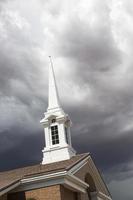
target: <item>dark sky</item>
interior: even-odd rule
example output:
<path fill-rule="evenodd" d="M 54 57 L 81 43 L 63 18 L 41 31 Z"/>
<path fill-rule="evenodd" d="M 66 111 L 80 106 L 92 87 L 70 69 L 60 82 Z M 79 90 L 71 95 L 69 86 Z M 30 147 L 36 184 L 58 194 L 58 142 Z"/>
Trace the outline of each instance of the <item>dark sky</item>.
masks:
<path fill-rule="evenodd" d="M 133 91 L 133 28 L 132 24 L 133 20 L 133 2 L 130 0 L 77 0 L 57 0 L 53 1 L 35 0 L 0 0 L 0 171 L 42 162 L 42 155 L 41 151 L 44 146 L 44 138 L 43 129 L 39 122 L 47 108 L 48 68 L 49 63 L 48 55 L 52 55 L 60 97 L 63 109 L 69 114 L 73 123 L 72 131 L 72 137 L 73 145 L 78 153 L 87 152 L 91 152 L 95 162 L 102 172 L 112 194 L 114 200 L 132 200 L 133 196 L 132 192 L 133 186 Z"/>

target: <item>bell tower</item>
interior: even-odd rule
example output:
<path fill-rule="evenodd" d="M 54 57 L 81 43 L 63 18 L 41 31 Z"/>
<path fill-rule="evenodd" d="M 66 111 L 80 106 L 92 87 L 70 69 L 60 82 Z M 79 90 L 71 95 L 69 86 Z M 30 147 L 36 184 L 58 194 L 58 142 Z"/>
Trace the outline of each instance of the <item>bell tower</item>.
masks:
<path fill-rule="evenodd" d="M 44 118 L 39 122 L 43 125 L 44 129 L 45 141 L 45 146 L 43 150 L 43 157 L 42 164 L 50 163 L 69 159 L 76 154 L 75 150 L 72 148 L 71 137 L 70 129 L 71 125 L 71 121 L 69 117 L 63 110 L 61 107 L 56 83 L 55 76 L 53 68 L 53 64 L 51 58 L 50 56 L 49 75 L 49 84 L 48 101 L 48 105 L 47 112 L 44 113 Z"/>

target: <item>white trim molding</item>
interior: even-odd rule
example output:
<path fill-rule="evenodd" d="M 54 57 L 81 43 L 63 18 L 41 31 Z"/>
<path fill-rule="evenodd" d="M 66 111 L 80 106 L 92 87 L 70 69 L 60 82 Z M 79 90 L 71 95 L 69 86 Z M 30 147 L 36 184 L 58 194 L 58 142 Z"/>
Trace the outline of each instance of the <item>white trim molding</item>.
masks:
<path fill-rule="evenodd" d="M 20 185 L 20 181 L 18 181 L 10 185 L 4 189 L 0 191 L 0 196 L 4 195 L 5 194 L 14 189 Z"/>
<path fill-rule="evenodd" d="M 68 173 L 65 171 L 61 171 L 63 172 L 59 172 L 45 175 L 36 176 L 29 178 L 25 178 L 21 180 L 22 185 L 23 184 L 35 182 L 43 180 L 54 179 L 56 179 L 58 177 L 63 177 Z"/>
<path fill-rule="evenodd" d="M 67 174 L 65 181 L 66 182 L 62 185 L 66 186 L 65 185 L 68 187 L 69 186 L 70 187 L 71 186 L 70 190 L 71 189 L 72 189 L 73 187 L 74 191 L 82 192 L 80 193 L 86 193 L 86 191 L 89 186 L 89 185 L 75 176 L 70 174 Z M 66 184 L 67 182 L 67 186 Z"/>
<path fill-rule="evenodd" d="M 21 185 L 12 192 L 16 192 L 30 190 L 34 189 L 41 188 L 54 185 L 64 185 L 64 187 L 66 187 L 72 190 L 73 191 L 82 192 L 80 193 L 85 193 L 87 188 L 89 187 L 89 185 L 82 181 L 78 178 L 75 176 L 70 174 L 65 171 L 60 172 L 47 175 L 43 175 L 34 177 L 25 178 L 21 180 Z"/>
<path fill-rule="evenodd" d="M 112 200 L 112 198 L 111 197 L 106 195 L 100 191 L 98 193 L 100 197 L 103 197 L 107 199 L 108 200 Z"/>
<path fill-rule="evenodd" d="M 88 160 L 89 156 L 90 157 L 89 153 L 88 156 L 81 161 L 73 167 L 68 171 L 69 173 L 74 174 L 78 171 L 85 165 L 87 164 Z"/>

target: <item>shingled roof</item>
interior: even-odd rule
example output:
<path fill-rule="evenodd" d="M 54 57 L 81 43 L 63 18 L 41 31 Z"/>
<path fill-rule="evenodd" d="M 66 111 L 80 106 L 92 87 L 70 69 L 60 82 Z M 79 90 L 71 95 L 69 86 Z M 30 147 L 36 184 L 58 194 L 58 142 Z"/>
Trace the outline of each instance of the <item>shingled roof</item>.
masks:
<path fill-rule="evenodd" d="M 90 154 L 86 153 L 84 154 L 80 154 L 75 156 L 68 160 L 43 165 L 41 164 L 25 167 L 3 172 L 0 173 L 0 191 L 1 191 L 9 187 L 13 184 L 14 184 L 22 179 L 27 177 L 31 177 L 37 175 L 48 174 L 56 172 L 64 171 L 65 170 L 67 171 L 77 164 L 89 155 Z"/>

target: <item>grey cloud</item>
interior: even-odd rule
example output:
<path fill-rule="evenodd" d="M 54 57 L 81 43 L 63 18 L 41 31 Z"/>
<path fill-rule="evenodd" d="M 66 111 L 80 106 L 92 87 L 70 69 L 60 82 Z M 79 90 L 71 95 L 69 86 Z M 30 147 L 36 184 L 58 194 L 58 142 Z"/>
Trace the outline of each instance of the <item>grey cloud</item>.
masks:
<path fill-rule="evenodd" d="M 2 112 L 0 116 L 1 120 L 0 126 L 2 131 L 8 129 L 9 129 L 17 123 L 18 127 L 21 128 L 22 125 L 27 127 L 27 132 L 29 128 L 30 130 L 37 129 L 39 126 L 39 118 L 41 118 L 42 112 L 41 108 L 43 107 L 45 110 L 45 94 L 41 91 L 46 89 L 45 82 L 46 77 L 45 72 L 45 66 L 47 63 L 44 59 L 43 63 L 39 58 L 38 51 L 40 48 L 40 44 L 37 45 L 33 39 L 31 42 L 30 35 L 31 33 L 27 27 L 22 28 L 16 27 L 15 22 L 13 17 L 7 14 L 9 13 L 14 13 L 10 10 L 7 12 L 3 11 L 2 15 L 0 17 L 0 22 L 2 22 L 4 30 L 1 35 L 0 42 L 0 103 L 0 108 Z M 35 128 L 34 121 L 38 123 Z M 9 120 L 9 123 L 7 124 L 6 120 Z M 20 112 L 22 116 L 18 116 Z"/>
<path fill-rule="evenodd" d="M 113 195 L 113 199 L 121 199 L 125 200 L 124 199 L 128 200 L 132 200 L 132 183 L 133 179 L 132 177 L 123 181 L 112 181 L 109 186 L 109 188 Z"/>
<path fill-rule="evenodd" d="M 115 181 L 117 188 L 117 182 L 121 182 L 129 178 L 130 170 L 127 166 L 127 163 L 132 162 L 133 141 L 132 132 L 132 126 L 130 130 L 126 129 L 131 123 L 132 119 L 132 110 L 133 106 L 132 99 L 133 95 L 132 90 L 132 69 L 127 73 L 123 74 L 122 80 L 118 78 L 124 63 L 125 55 L 118 46 L 113 35 L 110 16 L 110 11 L 108 6 L 97 6 L 96 11 L 97 18 L 99 17 L 98 23 L 93 26 L 89 21 L 87 17 L 81 20 L 77 14 L 70 13 L 65 15 L 67 11 L 61 7 L 59 9 L 56 3 L 51 3 L 43 4 L 42 15 L 36 9 L 34 9 L 38 15 L 33 16 L 33 13 L 29 18 L 29 11 L 20 10 L 16 7 L 19 19 L 24 18 L 29 25 L 18 26 L 12 21 L 15 17 L 3 12 L 0 16 L 0 21 L 3 25 L 3 31 L 0 38 L 0 109 L 2 113 L 0 113 L 0 134 L 1 138 L 0 143 L 0 160 L 4 160 L 0 165 L 1 170 L 32 164 L 40 162 L 42 157 L 41 150 L 44 145 L 44 139 L 43 130 L 39 122 L 47 105 L 47 70 L 48 62 L 46 56 L 49 52 L 55 53 L 55 61 L 58 65 L 58 59 L 62 59 L 68 66 L 61 78 L 67 76 L 67 72 L 70 71 L 69 78 L 73 86 L 79 85 L 81 90 L 85 90 L 86 96 L 79 102 L 75 102 L 74 94 L 67 90 L 69 101 L 66 98 L 62 100 L 63 108 L 71 117 L 73 123 L 72 132 L 73 144 L 78 153 L 83 152 L 90 151 L 94 159 L 105 175 L 112 189 L 111 181 Z M 64 21 L 62 26 L 60 26 L 60 15 Z M 91 95 L 86 89 L 90 87 Z M 8 11 L 14 11 L 9 6 Z M 63 80 L 57 77 L 57 82 Z M 46 24 L 46 15 L 49 20 Z M 116 168 L 118 177 L 114 172 Z M 130 74 L 130 79 L 125 77 Z M 121 173 L 125 174 L 120 179 Z M 2 2 L 2 6 L 7 5 Z M 81 95 L 79 90 L 79 96 Z"/>
<path fill-rule="evenodd" d="M 98 164 L 105 170 L 106 169 L 113 168 L 111 167 L 116 166 L 125 162 L 127 163 L 133 159 L 132 154 L 133 149 L 132 147 L 133 145 L 132 140 L 133 142 L 132 130 L 130 133 L 126 133 L 122 135 L 118 135 L 118 131 L 114 125 L 109 127 L 109 125 L 105 127 L 104 125 L 100 124 L 98 125 L 86 127 L 86 130 L 82 132 L 82 130 L 79 131 L 81 131 L 79 135 L 73 135 L 73 141 L 77 141 L 79 142 L 74 142 L 74 145 L 76 145 L 76 149 L 80 150 L 80 151 L 84 152 L 88 151 L 93 153 L 94 155 Z M 111 136 L 115 134 L 117 135 L 113 136 Z"/>
<path fill-rule="evenodd" d="M 83 23 L 77 20 L 79 19 L 75 20 L 71 22 L 71 24 L 67 27 L 67 31 L 63 34 L 61 38 L 59 37 L 61 41 L 60 45 L 60 49 L 59 53 L 63 55 L 76 60 L 77 64 L 77 70 L 79 69 L 80 73 L 85 73 L 87 76 L 89 71 L 90 74 L 90 70 L 94 71 L 98 71 L 105 72 L 112 69 L 113 68 L 121 62 L 120 52 L 117 48 L 109 29 L 109 27 L 102 27 L 102 30 L 92 29 L 89 25 L 85 27 L 85 24 L 82 24 Z"/>
<path fill-rule="evenodd" d="M 5 5 L 9 0 L 0 0 L 0 14 L 1 12 L 3 9 L 3 8 Z"/>
<path fill-rule="evenodd" d="M 1 53 L 0 58 L 0 71 L 1 69 L 0 78 L 0 82 L 1 88 L 0 93 L 6 96 L 18 98 L 22 103 L 30 105 L 32 99 L 36 99 L 38 100 L 42 98 L 41 95 L 41 89 L 40 92 L 37 88 L 37 86 L 46 88 L 45 87 L 44 83 L 43 85 L 43 80 L 45 76 L 45 71 L 44 69 L 42 73 L 42 67 L 41 69 L 42 64 L 37 55 L 37 51 L 40 47 L 35 44 L 30 39 L 30 34 L 32 33 L 29 34 L 27 29 L 25 28 L 21 30 L 17 29 L 14 25 L 9 22 L 10 23 L 7 23 L 6 14 L 4 14 L 0 19 L 4 24 L 4 28 L 6 33 L 6 38 L 1 38 L 0 43 L 0 49 Z M 25 34 L 26 30 L 28 35 Z M 39 79 L 38 77 L 40 77 L 40 81 Z M 38 94 L 40 95 L 38 98 Z"/>
<path fill-rule="evenodd" d="M 27 133 L 22 130 L 21 130 L 17 127 L 15 127 L 7 131 L 0 133 L 2 140 L 1 138 L 0 144 L 3 144 L 4 141 L 4 146 L 8 146 L 12 141 L 12 146 L 9 147 L 9 150 L 7 147 L 6 151 L 0 151 L 0 157 L 3 162 L 0 163 L 0 170 L 2 171 L 20 167 L 24 166 L 30 165 L 34 164 L 39 162 L 40 164 L 42 158 L 41 151 L 42 147 L 44 146 L 43 139 L 43 135 L 41 132 L 37 132 L 37 133 L 33 131 L 31 133 L 30 131 Z M 2 136 L 3 134 L 4 136 L 4 137 Z M 32 141 L 31 139 L 32 136 Z"/>
<path fill-rule="evenodd" d="M 103 73 L 107 71 L 111 71 L 118 66 L 122 61 L 122 57 L 121 59 L 122 54 L 121 50 L 118 48 L 112 30 L 112 26 L 110 16 L 110 10 L 107 0 L 100 4 L 97 0 L 94 8 L 94 24 L 92 24 L 90 17 L 90 22 L 87 18 L 90 11 L 88 6 L 85 7 L 88 8 L 87 15 L 84 21 L 80 15 L 80 11 L 75 13 L 70 13 L 69 21 L 66 21 L 65 28 L 61 31 L 62 30 L 57 31 L 57 46 L 59 55 L 75 60 L 76 67 L 76 71 L 85 76 L 85 77 L 89 75 L 89 73 L 97 71 Z"/>

